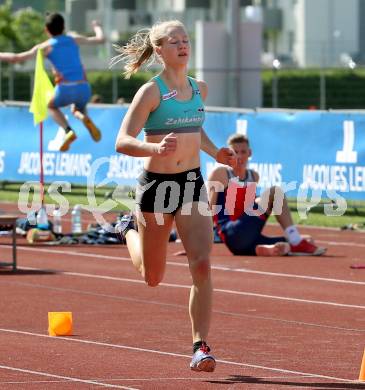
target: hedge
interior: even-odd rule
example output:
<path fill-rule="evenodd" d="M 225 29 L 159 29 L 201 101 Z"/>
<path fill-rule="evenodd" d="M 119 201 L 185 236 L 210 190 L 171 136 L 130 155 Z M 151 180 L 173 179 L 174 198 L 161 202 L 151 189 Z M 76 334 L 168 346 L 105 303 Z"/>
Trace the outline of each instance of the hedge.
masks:
<path fill-rule="evenodd" d="M 127 80 L 123 78 L 121 72 L 103 71 L 92 71 L 88 73 L 88 79 L 92 87 L 93 94 L 100 95 L 103 103 L 115 103 L 113 100 L 113 81 L 115 82 L 117 87 L 116 96 L 118 98 L 122 97 L 126 102 L 130 102 L 138 89 L 154 75 L 149 72 L 141 72 L 133 76 L 131 79 Z M 13 100 L 24 101 L 30 101 L 33 81 L 33 72 L 13 72 L 14 83 Z M 0 82 L 1 86 L 1 100 L 8 100 L 12 98 L 9 92 L 9 79 L 12 79 L 8 69 L 4 69 Z"/>
<path fill-rule="evenodd" d="M 320 108 L 320 95 L 321 75 L 324 79 L 326 94 L 325 92 L 326 109 L 361 109 L 365 108 L 365 69 L 349 70 L 338 69 L 334 70 L 328 70 L 280 70 L 276 73 L 278 89 L 278 107 L 303 109 L 312 108 Z M 272 107 L 272 85 L 274 74 L 270 69 L 263 72 L 263 107 Z"/>
<path fill-rule="evenodd" d="M 280 70 L 276 73 L 278 90 L 278 107 L 299 109 L 320 108 L 320 83 L 321 71 L 325 81 L 326 91 L 326 108 L 339 109 L 361 109 L 365 107 L 365 69 L 347 70 L 335 70 L 331 69 L 322 71 L 314 69 L 312 70 Z M 115 103 L 116 98 L 123 97 L 126 102 L 130 102 L 139 87 L 152 77 L 152 72 L 142 72 L 135 75 L 129 80 L 124 80 L 120 72 L 104 71 L 90 71 L 87 76 L 92 86 L 93 93 L 101 96 L 104 103 Z M 21 72 L 14 72 L 14 100 L 27 101 L 31 99 L 31 89 L 33 73 Z M 263 107 L 272 107 L 272 85 L 274 74 L 272 70 L 263 70 L 262 74 L 263 90 Z M 1 80 L 1 100 L 9 99 L 9 70 L 4 66 Z M 113 93 L 113 77 L 115 90 Z"/>

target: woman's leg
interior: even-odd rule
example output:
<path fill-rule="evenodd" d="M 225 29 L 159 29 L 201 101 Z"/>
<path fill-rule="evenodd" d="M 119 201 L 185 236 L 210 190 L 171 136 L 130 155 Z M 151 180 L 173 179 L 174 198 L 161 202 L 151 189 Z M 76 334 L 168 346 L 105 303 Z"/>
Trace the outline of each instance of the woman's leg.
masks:
<path fill-rule="evenodd" d="M 86 108 L 82 111 L 81 111 L 76 108 L 72 108 L 72 112 L 74 116 L 78 119 L 83 122 L 84 125 L 88 130 L 90 134 L 94 141 L 98 142 L 101 138 L 101 133 L 100 131 L 93 122 L 87 114 L 86 109 Z"/>
<path fill-rule="evenodd" d="M 50 101 L 48 104 L 48 109 L 52 117 L 56 123 L 66 130 L 69 126 L 69 125 L 64 115 L 60 109 L 54 105 L 54 98 L 50 100 Z"/>
<path fill-rule="evenodd" d="M 72 142 L 76 140 L 76 135 L 69 125 L 68 121 L 67 121 L 65 116 L 59 107 L 64 106 L 65 97 L 64 97 L 65 91 L 58 87 L 56 87 L 55 96 L 48 102 L 48 109 L 55 122 L 62 127 L 65 131 L 65 135 L 62 143 L 60 147 L 60 151 L 64 152 L 68 150 Z"/>
<path fill-rule="evenodd" d="M 162 215 L 164 222 L 162 225 L 156 222 L 156 217 L 154 213 L 142 213 L 139 218 L 137 214 L 138 230 L 130 229 L 125 235 L 128 249 L 134 266 L 141 274 L 148 285 L 152 287 L 157 286 L 161 281 L 164 274 L 166 262 L 166 255 L 167 245 L 173 221 L 173 215 L 167 214 Z"/>
<path fill-rule="evenodd" d="M 192 326 L 192 333 L 193 343 L 206 340 L 208 335 L 210 324 L 212 300 L 212 291 L 210 257 L 213 239 L 212 217 L 208 216 L 202 216 L 198 209 L 198 202 L 194 202 L 191 211 L 191 215 L 181 215 L 181 208 L 175 216 L 176 226 L 180 237 L 185 248 L 189 263 L 189 266 L 193 284 L 191 288 L 189 306 L 189 310 Z"/>
<path fill-rule="evenodd" d="M 98 142 L 101 138 L 101 132 L 96 126 L 90 118 L 87 113 L 87 104 L 91 97 L 91 89 L 89 83 L 83 83 L 75 86 L 75 100 L 71 106 L 71 110 L 74 116 L 78 119 L 83 122 L 84 125 L 88 130 L 90 134 L 94 141 Z"/>

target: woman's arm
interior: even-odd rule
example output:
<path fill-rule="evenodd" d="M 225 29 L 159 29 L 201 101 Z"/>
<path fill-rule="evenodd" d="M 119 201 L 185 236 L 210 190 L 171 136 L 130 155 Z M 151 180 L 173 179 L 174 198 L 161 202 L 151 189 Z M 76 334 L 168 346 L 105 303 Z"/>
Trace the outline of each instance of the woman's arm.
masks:
<path fill-rule="evenodd" d="M 14 62 L 15 54 L 16 53 L 4 52 L 0 52 L 0 61 L 10 62 Z"/>
<path fill-rule="evenodd" d="M 234 153 L 231 149 L 227 148 L 222 148 L 218 149 L 213 143 L 207 135 L 203 129 L 201 129 L 201 150 L 202 150 L 212 157 L 218 162 L 234 167 L 237 163 L 237 159 Z M 207 84 L 203 81 L 197 81 L 202 99 L 205 101 L 208 93 L 208 88 Z"/>
<path fill-rule="evenodd" d="M 92 25 L 95 35 L 91 37 L 89 37 L 78 35 L 72 35 L 75 40 L 77 44 L 97 44 L 104 43 L 105 41 L 104 33 L 101 25 L 98 21 L 94 20 L 93 22 L 92 20 Z"/>
<path fill-rule="evenodd" d="M 13 63 L 23 62 L 33 58 L 36 56 L 38 49 L 41 49 L 47 51 L 49 47 L 49 45 L 48 40 L 44 42 L 36 45 L 32 48 L 30 50 L 19 53 L 14 53 L 6 52 L 0 53 L 0 60 L 8 62 Z"/>
<path fill-rule="evenodd" d="M 233 150 L 229 148 L 224 147 L 219 149 L 214 145 L 207 135 L 203 129 L 201 131 L 201 149 L 216 160 L 217 162 L 234 167 L 237 165 L 237 158 Z"/>
<path fill-rule="evenodd" d="M 176 136 L 171 133 L 164 137 L 160 143 L 154 143 L 137 140 L 137 137 L 147 120 L 150 113 L 159 106 L 160 98 L 160 94 L 158 88 L 153 81 L 141 87 L 135 96 L 122 122 L 116 141 L 115 149 L 118 152 L 135 157 L 149 157 L 155 155 L 164 156 L 176 150 Z"/>
<path fill-rule="evenodd" d="M 217 203 L 218 192 L 222 192 L 228 186 L 228 182 L 227 167 L 219 166 L 213 170 L 208 177 L 207 185 L 208 191 L 208 195 L 209 203 L 214 213 L 218 211 L 215 207 Z"/>
<path fill-rule="evenodd" d="M 201 149 L 216 160 L 217 159 L 218 149 L 209 138 L 205 132 L 204 129 L 201 129 Z"/>
<path fill-rule="evenodd" d="M 13 63 L 23 62 L 35 57 L 39 46 L 38 44 L 31 49 L 27 51 L 19 53 L 12 53 L 8 52 L 4 53 L 0 53 L 0 60 L 8 62 Z"/>

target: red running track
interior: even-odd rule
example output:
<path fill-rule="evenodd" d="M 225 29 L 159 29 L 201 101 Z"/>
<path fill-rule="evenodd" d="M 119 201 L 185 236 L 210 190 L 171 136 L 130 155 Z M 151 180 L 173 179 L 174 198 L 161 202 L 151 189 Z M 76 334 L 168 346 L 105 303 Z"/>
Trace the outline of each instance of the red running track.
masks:
<path fill-rule="evenodd" d="M 365 270 L 349 268 L 352 263 L 364 263 L 365 237 L 363 233 L 325 229 L 302 229 L 306 233 L 312 234 L 320 244 L 328 246 L 327 256 L 318 258 L 306 257 L 263 258 L 257 257 L 232 257 L 223 244 L 215 244 L 212 257 L 214 292 L 213 316 L 209 342 L 218 361 L 216 371 L 212 374 L 190 372 L 189 365 L 191 354 L 190 322 L 187 309 L 190 281 L 186 256 L 173 256 L 183 246 L 175 243 L 169 244 L 168 264 L 164 281 L 158 288 L 145 286 L 132 266 L 125 246 L 91 246 L 81 245 L 65 246 L 29 245 L 23 239 L 18 242 L 18 270 L 15 274 L 5 267 L 0 269 L 1 314 L 0 319 L 0 389 L 92 389 L 96 388 L 149 389 L 365 389 L 365 384 L 357 381 L 365 343 Z M 47 311 L 73 311 L 74 335 L 67 337 L 51 337 L 47 335 Z M 0 238 L 1 257 L 10 256 L 9 238 Z M 268 227 L 269 232 L 278 232 L 277 227 Z"/>

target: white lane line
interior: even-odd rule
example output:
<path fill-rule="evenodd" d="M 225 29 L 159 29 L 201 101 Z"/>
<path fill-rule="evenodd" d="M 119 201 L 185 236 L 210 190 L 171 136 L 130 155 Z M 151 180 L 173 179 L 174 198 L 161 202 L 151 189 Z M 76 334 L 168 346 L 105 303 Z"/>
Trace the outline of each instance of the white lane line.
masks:
<path fill-rule="evenodd" d="M 134 388 L 116 385 L 89 380 L 84 380 L 79 378 L 63 376 L 48 373 L 44 372 L 25 369 L 2 365 L 0 365 L 0 369 L 3 369 L 25 373 L 37 375 L 49 377 L 61 379 L 73 382 L 77 382 L 95 385 L 97 386 L 115 388 L 130 390 L 139 390 L 135 388 Z M 26 383 L 30 384 L 33 382 L 28 382 Z"/>
<path fill-rule="evenodd" d="M 129 346 L 125 345 L 105 343 L 89 340 L 84 340 L 75 338 L 59 337 L 50 339 L 57 341 L 64 340 L 69 342 L 73 342 L 94 345 L 105 347 L 115 348 L 138 352 L 145 352 L 160 355 L 186 358 L 191 359 L 190 355 L 181 354 L 150 349 Z M 278 372 L 297 375 L 304 376 L 310 376 L 316 378 L 327 379 L 350 383 L 360 383 L 357 381 L 335 377 L 303 372 L 271 367 L 245 363 L 217 359 L 217 362 L 224 364 L 242 367 L 247 367 Z M 50 336 L 42 334 L 2 328 L 0 328 L 0 332 L 3 332 L 37 337 L 50 338 Z"/>
<path fill-rule="evenodd" d="M 344 246 L 357 247 L 364 248 L 365 246 L 365 244 L 358 243 L 354 242 L 340 241 L 332 241 L 316 240 L 316 242 L 329 245 L 336 246 Z"/>
<path fill-rule="evenodd" d="M 53 291 L 70 292 L 82 295 L 93 296 L 93 297 L 104 298 L 138 303 L 168 307 L 178 308 L 185 311 L 187 307 L 184 305 L 169 303 L 147 299 L 141 299 L 124 296 L 107 294 L 97 293 L 90 291 L 44 285 L 31 283 L 8 281 L 0 281 L 1 284 L 15 285 L 45 289 Z M 252 318 L 269 321 L 273 321 L 296 325 L 313 327 L 350 332 L 357 332 L 364 333 L 365 329 L 358 329 L 314 323 L 310 323 L 302 321 L 290 320 L 266 316 L 217 310 L 213 310 L 213 314 L 218 314 L 240 318 Z"/>
<path fill-rule="evenodd" d="M 235 295 L 252 296 L 262 298 L 274 299 L 281 300 L 315 304 L 326 305 L 341 307 L 361 309 L 365 309 L 365 306 L 357 305 L 345 304 L 327 301 L 318 301 L 287 297 L 255 293 L 223 289 L 214 288 L 213 290 L 217 292 L 225 293 Z M 97 275 L 81 273 L 73 272 L 62 271 L 62 273 L 68 275 L 85 277 L 90 278 L 102 279 L 127 282 L 132 283 L 144 284 L 145 282 L 141 280 L 132 279 Z M 191 289 L 191 285 L 175 284 L 162 282 L 158 285 L 167 287 L 178 288 Z"/>
<path fill-rule="evenodd" d="M 254 293 L 242 291 L 229 290 L 225 289 L 214 288 L 213 291 L 218 292 L 234 295 L 248 296 L 252 296 L 260 298 L 272 299 L 296 302 L 323 305 L 327 305 L 331 306 L 348 308 L 361 309 L 365 309 L 365 306 L 359 305 L 346 304 L 328 301 L 319 301 L 288 297 L 272 295 Z M 63 271 L 59 270 L 57 274 L 88 278 L 116 281 L 139 284 L 145 284 L 144 280 L 138 279 L 124 278 L 83 273 Z M 162 282 L 158 285 L 161 286 L 175 288 L 191 289 L 191 285 L 175 284 Z M 22 267 L 22 269 L 33 270 L 41 270 L 41 269 L 29 267 Z"/>
<path fill-rule="evenodd" d="M 110 382 L 121 381 L 135 382 L 139 381 L 144 382 L 159 382 L 182 381 L 200 382 L 209 381 L 226 381 L 228 385 L 231 383 L 235 383 L 235 379 L 228 376 L 222 377 L 216 377 L 212 378 L 212 376 L 202 377 L 200 376 L 196 378 L 192 377 L 159 377 L 137 378 L 126 378 L 122 377 L 110 378 L 94 378 L 90 380 L 99 381 L 106 381 Z M 310 378 L 313 376 L 311 375 L 289 375 L 291 376 L 283 375 L 273 375 L 271 376 L 260 376 L 260 380 L 270 380 L 297 379 L 303 379 L 303 377 Z M 35 384 L 37 383 L 42 384 L 63 383 L 67 383 L 67 380 L 40 380 L 34 381 L 34 380 L 30 384 Z M 29 381 L 1 381 L 0 385 L 9 384 L 29 384 Z"/>
<path fill-rule="evenodd" d="M 231 268 L 224 266 L 216 265 L 212 265 L 212 270 L 218 270 L 228 272 L 232 272 L 245 273 L 269 276 L 278 277 L 282 277 L 299 279 L 319 281 L 343 284 L 365 285 L 365 282 L 331 278 L 327 278 L 303 275 L 270 272 L 253 270 L 242 268 Z M 50 249 L 35 248 L 19 247 L 18 249 L 29 251 L 52 253 L 67 255 L 77 256 L 82 257 L 87 257 L 91 259 L 99 258 L 118 261 L 126 261 L 130 262 L 132 260 L 128 257 L 124 257 L 112 256 L 89 253 L 85 253 L 73 251 L 66 251 Z M 188 267 L 188 263 L 181 263 L 177 262 L 167 261 L 168 266 L 169 265 L 181 267 Z M 10 244 L 8 247 L 11 248 Z"/>
<path fill-rule="evenodd" d="M 174 382 L 182 381 L 197 382 L 201 383 L 207 381 L 224 381 L 228 384 L 234 384 L 236 379 L 229 376 L 221 377 L 216 377 L 212 378 L 212 376 L 203 377 L 199 375 L 200 376 L 195 378 L 193 377 L 159 377 L 137 378 L 126 378 L 122 377 L 112 378 L 96 378 L 90 379 L 96 381 L 103 381 L 114 382 L 118 381 L 131 382 L 142 382 L 146 383 L 148 382 L 152 383 L 161 382 L 169 382 L 176 381 Z M 36 380 L 38 381 L 32 380 L 31 382 L 27 381 L 1 381 L 0 385 L 11 384 L 23 384 L 27 385 L 32 384 L 61 384 L 66 383 L 67 385 L 68 380 Z M 311 375 L 279 375 L 275 375 L 271 376 L 260 376 L 260 380 L 290 380 L 307 378 L 311 378 Z"/>
<path fill-rule="evenodd" d="M 319 230 L 331 232 L 335 232 L 339 233 L 340 232 L 339 227 L 318 226 L 311 225 L 301 225 L 300 228 L 300 230 L 304 229 L 311 230 Z M 275 226 L 279 228 L 280 231 L 280 225 L 276 222 L 267 222 L 266 225 L 269 225 L 275 227 Z M 358 231 L 352 231 L 352 233 L 357 234 L 361 234 L 365 233 L 365 232 L 361 230 L 356 230 Z M 321 234 L 322 234 L 322 232 L 318 233 Z M 280 234 L 275 234 L 278 235 Z"/>
<path fill-rule="evenodd" d="M 359 305 L 344 304 L 335 302 L 327 301 L 319 301 L 287 297 L 270 295 L 245 292 L 236 291 L 223 289 L 214 289 L 214 291 L 217 291 L 230 294 L 238 295 L 251 296 L 263 298 L 274 299 L 280 300 L 297 302 L 304 303 L 308 303 L 322 305 L 326 305 L 339 307 L 352 308 L 361 309 L 365 309 L 365 306 Z"/>
<path fill-rule="evenodd" d="M 365 285 L 365 282 L 348 280 L 340 279 L 328 278 L 318 277 L 303 275 L 292 274 L 280 273 L 276 273 L 264 271 L 251 270 L 242 268 L 230 268 L 222 266 L 212 266 L 212 269 L 216 269 L 218 270 L 235 272 L 246 273 L 256 274 L 268 276 L 281 277 L 294 278 L 299 279 L 312 280 L 328 282 L 339 283 L 344 284 Z"/>
<path fill-rule="evenodd" d="M 17 246 L 18 251 L 19 250 L 28 251 L 39 252 L 52 253 L 64 255 L 69 255 L 82 257 L 95 258 L 107 259 L 114 260 L 131 261 L 130 257 L 114 256 L 103 255 L 94 253 L 82 252 L 78 251 L 64 250 L 52 249 L 51 245 L 50 247 L 46 249 L 40 248 L 36 248 Z M 4 247 L 12 248 L 12 246 L 10 245 L 4 245 Z"/>

